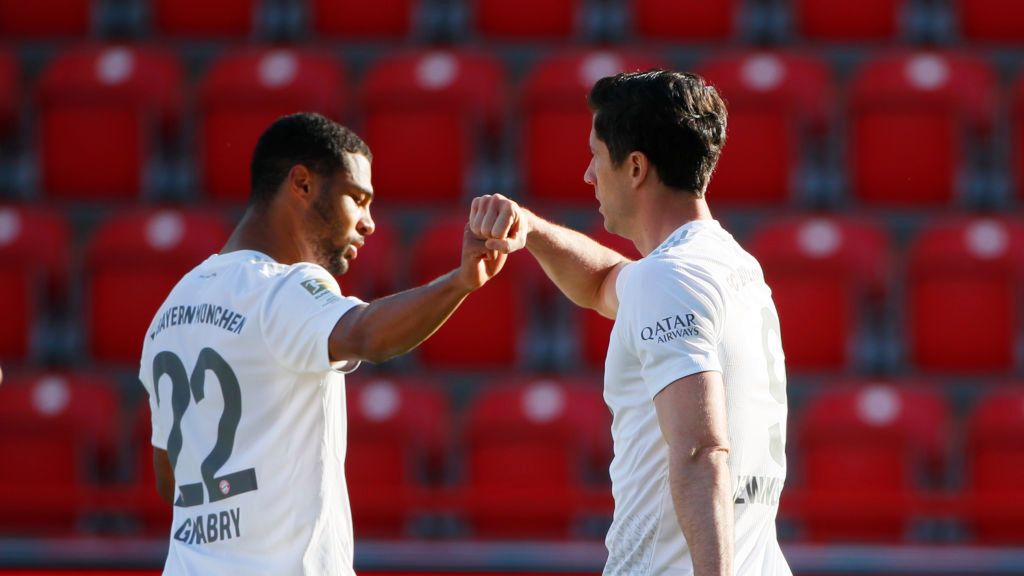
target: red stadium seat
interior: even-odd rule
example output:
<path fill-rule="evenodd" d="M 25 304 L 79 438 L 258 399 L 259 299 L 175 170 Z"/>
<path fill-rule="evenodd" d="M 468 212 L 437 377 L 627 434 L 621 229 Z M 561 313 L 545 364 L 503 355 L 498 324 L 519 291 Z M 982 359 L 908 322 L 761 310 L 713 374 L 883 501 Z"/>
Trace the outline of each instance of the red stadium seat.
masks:
<path fill-rule="evenodd" d="M 995 77 L 990 67 L 983 61 L 959 54 L 916 53 L 891 55 L 867 63 L 857 73 L 853 81 L 850 113 L 849 168 L 852 191 L 864 202 L 894 206 L 948 205 L 959 190 L 958 181 L 965 168 L 965 157 L 972 140 L 990 131 L 995 107 Z"/>
<path fill-rule="evenodd" d="M 162 135 L 173 133 L 178 127 L 183 97 L 181 64 L 175 56 L 155 49 L 132 47 L 91 47 L 67 51 L 55 58 L 42 74 L 37 97 L 42 183 L 47 192 L 62 198 L 79 200 L 100 199 L 131 199 L 136 197 L 143 183 L 145 167 Z"/>
<path fill-rule="evenodd" d="M 870 303 L 880 308 L 889 270 L 889 242 L 885 230 L 874 222 L 850 218 L 820 217 L 793 217 L 771 223 L 758 229 L 750 239 L 749 250 L 760 262 L 780 317 L 787 367 L 799 370 L 839 370 L 849 367 L 854 357 L 852 344 Z"/>
<path fill-rule="evenodd" d="M 472 3 L 476 24 L 476 30 L 488 38 L 523 40 L 567 39 L 572 36 L 583 2 L 579 0 L 520 0 L 516 2 L 509 2 L 505 0 L 480 0 Z"/>
<path fill-rule="evenodd" d="M 469 296 L 443 326 L 417 349 L 420 362 L 432 368 L 489 369 L 513 366 L 520 358 L 522 336 L 527 324 L 528 308 L 525 301 L 528 288 L 534 283 L 525 260 L 530 256 L 518 253 L 510 256 L 502 273 L 490 281 L 482 288 Z M 458 214 L 431 223 L 415 240 L 411 253 L 411 278 L 415 284 L 424 284 L 458 267 L 461 260 L 462 237 L 468 216 Z"/>
<path fill-rule="evenodd" d="M 900 29 L 899 22 L 907 0 L 860 0 L 856 2 L 849 2 L 845 0 L 793 0 L 794 19 L 798 33 L 805 38 L 815 40 L 838 41 L 859 41 L 870 40 L 885 41 L 895 39 Z"/>
<path fill-rule="evenodd" d="M 591 368 L 603 368 L 609 343 L 609 338 L 614 322 L 589 309 L 579 309 L 581 355 L 586 365 Z M 597 222 L 590 230 L 588 235 L 599 243 L 615 250 L 631 259 L 639 259 L 641 255 L 631 241 L 606 231 L 602 222 Z"/>
<path fill-rule="evenodd" d="M 90 488 L 96 488 L 99 478 L 110 475 L 116 457 L 118 400 L 115 385 L 103 378 L 84 375 L 68 375 L 56 373 L 37 373 L 6 378 L 0 392 L 0 456 L 7 465 L 0 467 L 0 532 L 23 537 L 30 534 L 65 534 L 73 532 L 78 524 L 91 510 Z"/>
<path fill-rule="evenodd" d="M 1024 507 L 1020 506 L 1019 487 L 1024 480 L 1024 393 L 1019 388 L 1002 390 L 988 394 L 972 409 L 968 423 L 966 452 L 968 461 L 968 495 L 973 498 L 974 506 L 969 514 L 973 538 L 987 544 L 1020 544 L 1024 539 Z"/>
<path fill-rule="evenodd" d="M 341 118 L 345 103 L 344 71 L 337 60 L 324 55 L 287 49 L 269 49 L 245 48 L 222 57 L 213 64 L 201 82 L 199 100 L 199 128 L 200 172 L 203 190 L 212 198 L 228 201 L 245 201 L 250 193 L 249 168 L 253 151 L 260 135 L 278 117 L 295 112 L 314 111 L 335 119 Z"/>
<path fill-rule="evenodd" d="M 359 248 L 357 260 L 350 262 L 349 270 L 343 275 L 336 277 L 342 290 L 343 294 L 355 296 L 363 300 L 368 301 L 395 293 L 397 286 L 396 278 L 400 272 L 399 268 L 403 260 L 399 258 L 401 244 L 399 236 L 400 230 L 392 220 L 378 213 L 374 213 L 375 231 L 367 238 L 364 246 Z"/>
<path fill-rule="evenodd" d="M 471 404 L 463 440 L 466 451 L 466 493 L 469 504 L 465 510 L 475 536 L 491 538 L 563 538 L 569 536 L 575 522 L 590 509 L 587 470 L 597 462 L 606 470 L 609 461 L 610 415 L 601 398 L 601 385 L 593 381 L 556 380 L 535 377 L 487 384 Z M 606 494 L 607 486 L 598 489 Z"/>
<path fill-rule="evenodd" d="M 1018 0 L 956 0 L 956 6 L 962 35 L 968 40 L 974 42 L 980 41 L 985 42 L 1018 43 L 1024 40 L 1024 6 Z"/>
<path fill-rule="evenodd" d="M 0 206 L 0 315 L 4 320 L 0 324 L 0 360 L 22 360 L 27 358 L 31 350 L 31 339 L 41 312 L 47 303 L 63 300 L 67 279 L 70 230 L 66 221 L 57 214 L 37 209 Z"/>
<path fill-rule="evenodd" d="M 257 17 L 260 0 L 220 0 L 213 2 L 202 0 L 154 0 L 152 5 L 153 27 L 163 34 L 186 37 L 245 37 L 253 28 Z"/>
<path fill-rule="evenodd" d="M 814 141 L 811 136 L 818 135 L 820 141 L 832 112 L 834 97 L 830 69 L 825 63 L 812 57 L 798 55 L 761 52 L 723 56 L 706 62 L 696 70 L 714 86 L 728 103 L 728 126 L 727 143 L 710 183 L 709 190 L 715 203 L 782 203 L 788 199 L 796 183 L 802 150 Z"/>
<path fill-rule="evenodd" d="M 633 25 L 636 33 L 645 38 L 682 42 L 694 42 L 729 39 L 735 32 L 740 3 L 736 0 L 720 0 L 713 2 L 702 0 L 632 0 Z"/>
<path fill-rule="evenodd" d="M 636 53 L 590 52 L 586 53 L 574 52 L 542 60 L 529 74 L 524 85 L 521 107 L 524 125 L 520 148 L 523 152 L 523 156 L 526 190 L 533 199 L 563 203 L 595 203 L 593 188 L 582 180 L 590 160 L 587 142 L 592 116 L 586 104 L 586 95 L 592 85 L 600 78 L 629 70 L 646 70 L 662 66 L 661 60 Z"/>
<path fill-rule="evenodd" d="M 311 0 L 310 5 L 310 13 L 309 17 L 313 29 L 320 35 L 336 37 L 343 39 L 368 39 L 401 38 L 409 35 L 416 12 L 419 8 L 420 0 L 377 0 L 371 3 L 360 0 Z"/>
<path fill-rule="evenodd" d="M 403 53 L 377 61 L 368 73 L 363 90 L 363 108 L 365 113 L 364 136 L 374 154 L 374 185 L 378 193 L 389 202 L 397 201 L 427 203 L 442 201 L 454 203 L 463 196 L 470 171 L 475 165 L 480 149 L 496 139 L 506 91 L 504 69 L 499 61 L 486 55 L 441 51 Z"/>
<path fill-rule="evenodd" d="M 949 441 L 949 410 L 942 396 L 933 390 L 910 384 L 838 383 L 835 389 L 822 392 L 810 400 L 800 421 L 799 456 L 803 488 L 793 491 L 806 497 L 802 518 L 807 539 L 813 541 L 848 541 L 895 542 L 901 540 L 908 528 L 911 500 L 932 473 L 943 466 Z"/>
<path fill-rule="evenodd" d="M 182 276 L 209 256 L 218 252 L 228 238 L 229 228 L 220 217 L 202 213 L 189 213 L 171 210 L 153 210 L 127 213 L 112 217 L 101 225 L 89 243 L 86 259 L 86 283 L 87 339 L 93 359 L 130 365 L 138 362 L 147 328 L 160 305 Z"/>
<path fill-rule="evenodd" d="M 445 393 L 435 382 L 412 378 L 398 379 L 374 377 L 366 381 L 352 380 L 357 383 L 348 387 L 348 436 L 346 462 L 346 475 L 353 511 L 353 521 L 357 531 L 365 536 L 401 536 L 406 525 L 427 502 L 428 489 L 444 476 L 444 460 L 451 433 L 449 429 L 451 418 Z"/>
<path fill-rule="evenodd" d="M 89 31 L 91 22 L 91 10 L 98 1 L 90 0 L 49 0 L 45 2 L 27 2 L 23 0 L 0 0 L 0 37 L 11 38 L 85 37 Z"/>
<path fill-rule="evenodd" d="M 1006 372 L 1014 366 L 1014 352 L 1018 336 L 1020 279 L 1024 266 L 1024 230 L 1019 223 L 977 218 L 949 220 L 935 224 L 920 233 L 911 247 L 908 257 L 906 287 L 907 343 L 912 364 L 919 369 L 941 372 Z"/>

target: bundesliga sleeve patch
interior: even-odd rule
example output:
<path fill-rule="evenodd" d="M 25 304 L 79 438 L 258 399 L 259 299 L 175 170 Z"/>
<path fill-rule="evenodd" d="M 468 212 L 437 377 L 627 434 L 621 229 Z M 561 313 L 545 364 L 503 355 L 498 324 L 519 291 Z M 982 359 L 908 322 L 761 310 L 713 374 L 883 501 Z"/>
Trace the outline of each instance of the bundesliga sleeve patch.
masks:
<path fill-rule="evenodd" d="M 316 278 L 311 278 L 299 283 L 315 300 L 324 305 L 331 304 L 340 300 L 340 294 L 337 293 L 335 288 L 327 280 Z"/>

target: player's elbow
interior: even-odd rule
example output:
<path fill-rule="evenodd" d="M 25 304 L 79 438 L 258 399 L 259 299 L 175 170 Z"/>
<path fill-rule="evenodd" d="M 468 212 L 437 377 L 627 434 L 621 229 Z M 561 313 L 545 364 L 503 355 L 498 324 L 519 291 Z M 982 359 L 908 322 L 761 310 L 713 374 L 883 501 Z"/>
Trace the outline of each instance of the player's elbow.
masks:
<path fill-rule="evenodd" d="M 728 459 L 730 452 L 730 447 L 727 442 L 723 442 L 674 448 L 670 448 L 670 468 L 677 472 L 677 476 L 683 481 L 704 477 L 709 475 L 716 476 L 723 471 L 728 471 Z"/>

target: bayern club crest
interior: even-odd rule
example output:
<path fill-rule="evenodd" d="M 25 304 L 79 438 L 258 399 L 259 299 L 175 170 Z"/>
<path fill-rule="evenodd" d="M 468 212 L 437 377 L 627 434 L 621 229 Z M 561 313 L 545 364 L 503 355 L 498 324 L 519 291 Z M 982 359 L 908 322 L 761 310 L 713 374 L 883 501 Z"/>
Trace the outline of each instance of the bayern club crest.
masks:
<path fill-rule="evenodd" d="M 219 488 L 223 495 L 227 495 L 230 493 L 231 487 L 230 483 L 226 480 L 221 480 L 219 483 Z"/>

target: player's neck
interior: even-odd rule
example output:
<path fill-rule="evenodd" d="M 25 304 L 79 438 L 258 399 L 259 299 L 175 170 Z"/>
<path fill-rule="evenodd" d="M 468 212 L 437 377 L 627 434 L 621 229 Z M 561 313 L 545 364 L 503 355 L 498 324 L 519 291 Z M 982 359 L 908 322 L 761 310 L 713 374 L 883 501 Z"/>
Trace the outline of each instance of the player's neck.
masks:
<path fill-rule="evenodd" d="M 260 211 L 249 207 L 224 246 L 221 250 L 221 254 L 242 250 L 251 250 L 260 252 L 267 255 L 275 261 L 284 264 L 292 264 L 304 261 L 302 247 L 295 235 L 287 232 L 289 227 L 284 225 L 279 218 L 274 218 L 271 210 Z"/>
<path fill-rule="evenodd" d="M 645 256 L 656 248 L 677 229 L 687 223 L 698 220 L 711 220 L 713 217 L 705 199 L 696 197 L 691 194 L 664 190 L 646 196 L 646 202 L 642 201 L 638 209 L 637 227 L 633 239 L 638 250 Z"/>

